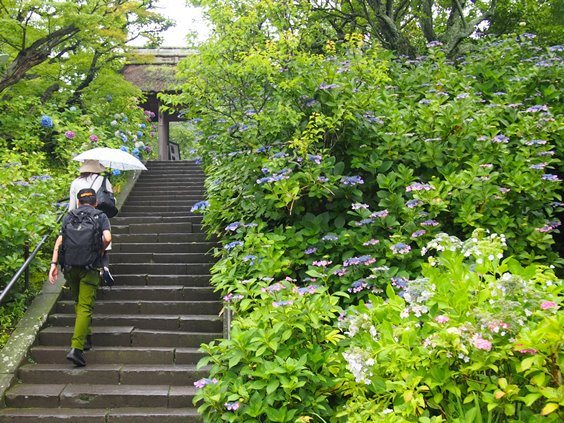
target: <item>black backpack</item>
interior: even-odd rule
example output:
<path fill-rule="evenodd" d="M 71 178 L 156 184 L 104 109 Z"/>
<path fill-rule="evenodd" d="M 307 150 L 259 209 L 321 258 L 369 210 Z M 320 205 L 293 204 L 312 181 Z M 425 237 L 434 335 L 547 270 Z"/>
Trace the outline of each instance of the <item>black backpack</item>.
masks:
<path fill-rule="evenodd" d="M 81 207 L 81 208 L 70 211 L 63 224 L 62 231 L 63 240 L 59 254 L 61 266 L 68 267 L 83 267 L 89 269 L 94 269 L 100 267 L 101 263 L 102 243 L 102 232 L 99 220 L 100 216 L 103 212 L 92 207 Z"/>

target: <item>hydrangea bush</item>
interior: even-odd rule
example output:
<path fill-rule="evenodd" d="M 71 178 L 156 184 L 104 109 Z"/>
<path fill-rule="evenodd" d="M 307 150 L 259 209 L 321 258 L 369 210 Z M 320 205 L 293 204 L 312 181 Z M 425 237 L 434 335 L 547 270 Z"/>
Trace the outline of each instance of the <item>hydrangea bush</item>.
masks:
<path fill-rule="evenodd" d="M 386 290 L 385 297 L 371 295 L 368 301 L 348 309 L 337 324 L 347 337 L 343 354 L 349 374 L 342 388 L 347 400 L 338 414 L 350 422 L 443 421 L 558 421 L 559 412 L 552 413 L 563 405 L 562 376 L 562 331 L 564 314 L 559 311 L 562 286 L 550 268 L 540 265 L 521 266 L 514 258 L 502 259 L 506 246 L 504 236 L 475 231 L 472 238 L 463 241 L 442 232 L 424 248 L 428 257 L 420 276 L 393 280 Z"/>
<path fill-rule="evenodd" d="M 197 60 L 182 63 L 183 95 L 167 97 L 173 104 L 188 103 L 192 138 L 206 171 L 208 199 L 193 208 L 203 213 L 208 230 L 223 239 L 212 272 L 212 283 L 225 297 L 226 307 L 234 312 L 232 338 L 204 347 L 209 356 L 202 363 L 212 363 L 211 376 L 197 383 L 201 390 L 196 399 L 207 421 L 392 421 L 487 421 L 531 421 L 545 414 L 554 420 L 561 403 L 560 311 L 557 298 L 558 284 L 550 265 L 560 271 L 562 262 L 554 238 L 560 227 L 562 146 L 560 135 L 562 105 L 558 89 L 562 48 L 539 50 L 529 38 L 507 38 L 477 42 L 475 51 L 450 62 L 434 44 L 425 58 L 404 59 L 365 44 L 362 36 L 354 36 L 340 46 L 328 41 L 322 53 L 304 52 L 292 34 L 283 34 L 276 40 L 204 45 Z M 323 322 L 316 340 L 298 327 L 314 320 Z M 317 368 L 311 354 L 314 341 L 328 362 Z M 272 300 L 266 285 L 278 281 L 283 286 Z M 289 294 L 316 285 L 313 297 Z M 434 249 L 446 249 L 428 262 L 423 256 Z M 223 84 L 206 83 L 220 73 Z M 288 373 L 306 385 L 291 385 Z M 337 306 L 343 309 L 341 320 L 335 317 Z M 254 354 L 239 357 L 246 348 Z M 276 359 L 283 344 L 282 361 Z M 314 368 L 322 379 L 310 375 Z M 504 248 L 509 259 L 501 261 Z M 285 338 L 294 329 L 299 334 Z"/>
<path fill-rule="evenodd" d="M 137 98 L 109 97 L 92 101 L 87 109 L 81 109 L 74 106 L 62 108 L 56 101 L 43 103 L 31 96 L 0 100 L 3 110 L 0 128 L 0 227 L 0 289 L 4 287 L 23 263 L 24 244 L 28 243 L 32 250 L 50 227 L 54 229 L 57 215 L 66 205 L 70 183 L 77 175 L 79 164 L 71 158 L 88 149 L 100 146 L 121 148 L 143 159 L 151 158 L 156 141 L 156 126 L 152 121 L 155 115 L 136 106 Z M 14 302 L 14 308 L 9 304 L 2 307 L 3 320 L 0 347 L 7 337 L 11 328 L 17 321 L 12 310 L 20 314 L 25 308 L 25 298 L 15 294 L 10 297 Z M 44 280 L 50 258 L 50 250 L 44 249 L 33 263 L 31 270 L 33 286 L 23 297 L 32 297 Z M 116 170 L 112 179 L 115 189 L 119 190 L 121 178 Z"/>

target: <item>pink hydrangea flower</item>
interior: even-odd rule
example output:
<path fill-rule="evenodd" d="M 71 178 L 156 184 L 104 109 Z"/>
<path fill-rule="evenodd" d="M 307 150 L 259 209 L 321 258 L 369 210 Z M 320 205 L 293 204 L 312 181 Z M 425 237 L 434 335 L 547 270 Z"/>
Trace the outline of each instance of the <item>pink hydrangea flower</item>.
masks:
<path fill-rule="evenodd" d="M 441 324 L 448 322 L 450 320 L 448 316 L 444 315 L 440 315 L 435 318 L 435 321 Z"/>
<path fill-rule="evenodd" d="M 89 140 L 92 142 L 98 142 L 99 140 L 98 136 L 94 134 L 93 134 L 89 136 Z"/>
<path fill-rule="evenodd" d="M 541 304 L 541 309 L 544 310 L 550 309 L 553 308 L 558 308 L 558 306 L 555 302 L 551 301 L 543 301 Z"/>
<path fill-rule="evenodd" d="M 489 341 L 484 339 L 480 336 L 479 335 L 475 335 L 472 339 L 472 344 L 478 349 L 484 350 L 486 351 L 490 351 L 492 347 L 492 343 Z"/>
<path fill-rule="evenodd" d="M 69 139 L 71 139 L 75 138 L 75 132 L 69 130 L 65 132 L 65 137 Z"/>

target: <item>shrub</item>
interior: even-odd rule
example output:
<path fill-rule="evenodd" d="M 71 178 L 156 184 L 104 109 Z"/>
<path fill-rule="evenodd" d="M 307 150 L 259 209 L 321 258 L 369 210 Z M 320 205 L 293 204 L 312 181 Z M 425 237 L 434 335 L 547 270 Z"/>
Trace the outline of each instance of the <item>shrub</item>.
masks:
<path fill-rule="evenodd" d="M 394 279 L 387 289 L 385 298 L 371 295 L 370 301 L 349 308 L 339 325 L 348 338 L 344 355 L 350 375 L 344 384 L 343 392 L 348 399 L 338 414 L 351 422 L 378 421 L 540 421 L 541 416 L 550 416 L 545 421 L 558 421 L 558 410 L 562 404 L 562 346 L 561 329 L 564 323 L 564 315 L 558 311 L 562 286 L 549 267 L 538 265 L 522 266 L 513 258 L 502 260 L 506 238 L 494 234 L 488 235 L 483 231 L 475 231 L 473 237 L 463 242 L 456 237 L 440 234 L 427 245 L 426 252 L 435 253 L 422 268 L 422 275 L 412 279 Z M 437 416 L 432 420 L 418 420 L 419 416 Z"/>

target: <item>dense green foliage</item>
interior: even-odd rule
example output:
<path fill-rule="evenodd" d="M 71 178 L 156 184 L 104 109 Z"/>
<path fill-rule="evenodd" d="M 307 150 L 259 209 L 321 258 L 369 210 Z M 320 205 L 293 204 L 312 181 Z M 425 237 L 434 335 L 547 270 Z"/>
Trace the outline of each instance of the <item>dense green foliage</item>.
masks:
<path fill-rule="evenodd" d="M 555 422 L 562 402 L 559 293 L 562 285 L 549 266 L 562 268 L 555 242 L 562 205 L 559 170 L 562 164 L 561 122 L 561 47 L 539 48 L 527 35 L 477 41 L 471 53 L 449 61 L 439 43 L 430 44 L 427 56 L 415 60 L 397 57 L 354 34 L 342 42 L 318 42 L 322 38 L 303 16 L 295 16 L 293 31 L 285 31 L 282 18 L 260 33 L 252 29 L 267 8 L 245 9 L 245 13 L 229 20 L 224 9 L 217 11 L 221 28 L 216 39 L 200 48 L 201 55 L 182 62 L 183 94 L 166 97 L 173 106 L 187 106 L 193 137 L 206 170 L 208 201 L 194 207 L 205 210 L 204 220 L 209 230 L 224 239 L 211 280 L 235 315 L 231 338 L 204 347 L 209 356 L 202 363 L 212 363 L 211 376 L 196 383 L 202 389 L 196 398 L 207 421 L 399 421 L 531 421 L 547 414 Z M 432 247 L 448 250 L 445 239 L 458 249 L 429 259 L 422 254 Z M 524 315 L 513 311 L 518 295 L 505 289 L 522 290 Z M 367 323 L 354 332 L 348 325 L 354 319 Z M 542 332 L 542 348 L 529 343 Z M 503 249 L 510 258 L 501 263 Z"/>
<path fill-rule="evenodd" d="M 140 157 L 150 158 L 156 129 L 151 122 L 154 116 L 138 107 L 142 92 L 127 82 L 119 72 L 125 61 L 127 40 L 142 35 L 157 40 L 158 32 L 170 24 L 150 9 L 151 1 L 134 2 L 128 1 L 107 2 L 15 1 L 3 2 L 0 15 L 4 29 L 0 35 L 0 109 L 0 221 L 0 289 L 5 286 L 23 262 L 23 245 L 28 242 L 32 250 L 48 229 L 53 229 L 60 204 L 67 197 L 70 181 L 76 176 L 79 163 L 71 160 L 77 153 L 98 146 L 124 148 Z M 1 346 L 26 306 L 27 300 L 33 297 L 45 279 L 52 245 L 50 240 L 31 268 L 33 285 L 28 292 L 22 292 L 21 281 L 1 310 Z M 112 181 L 119 191 L 120 177 L 115 172 Z"/>

